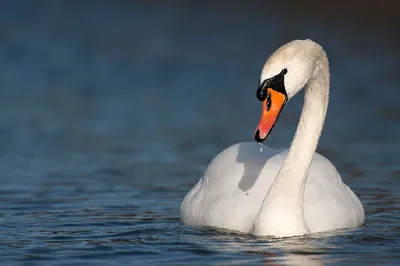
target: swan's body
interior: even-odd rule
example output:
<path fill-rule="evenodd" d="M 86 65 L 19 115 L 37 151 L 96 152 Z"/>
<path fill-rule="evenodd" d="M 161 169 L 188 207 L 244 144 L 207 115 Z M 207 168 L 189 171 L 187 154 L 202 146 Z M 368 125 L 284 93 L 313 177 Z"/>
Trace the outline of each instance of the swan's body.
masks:
<path fill-rule="evenodd" d="M 280 105 L 270 105 L 267 110 L 263 105 L 263 116 L 256 133 L 256 139 L 263 141 L 268 135 L 285 103 L 305 86 L 305 102 L 296 133 L 289 150 L 276 150 L 263 146 L 262 153 L 257 143 L 244 142 L 231 146 L 215 157 L 196 186 L 186 196 L 181 207 L 181 221 L 185 224 L 195 226 L 211 226 L 229 229 L 257 235 L 267 235 L 285 237 L 361 226 L 364 222 L 364 209 L 359 199 L 343 182 L 337 170 L 329 160 L 315 152 L 322 129 L 327 109 L 329 94 L 329 70 L 328 61 L 324 51 L 318 44 L 309 40 L 289 42 L 276 51 L 266 62 L 261 75 L 261 84 L 268 83 L 268 97 L 272 97 L 272 104 L 276 104 L 281 96 L 286 100 Z M 265 100 L 265 95 L 259 100 Z"/>

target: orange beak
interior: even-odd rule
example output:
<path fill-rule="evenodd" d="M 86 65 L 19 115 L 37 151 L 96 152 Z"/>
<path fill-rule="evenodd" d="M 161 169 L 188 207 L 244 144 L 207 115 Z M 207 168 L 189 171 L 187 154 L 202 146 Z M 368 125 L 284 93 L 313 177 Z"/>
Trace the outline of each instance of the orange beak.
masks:
<path fill-rule="evenodd" d="M 260 120 L 255 132 L 255 140 L 260 143 L 267 139 L 273 128 L 287 100 L 287 96 L 284 94 L 276 91 L 268 87 L 267 91 L 267 95 L 266 99 L 262 103 L 262 112 Z"/>

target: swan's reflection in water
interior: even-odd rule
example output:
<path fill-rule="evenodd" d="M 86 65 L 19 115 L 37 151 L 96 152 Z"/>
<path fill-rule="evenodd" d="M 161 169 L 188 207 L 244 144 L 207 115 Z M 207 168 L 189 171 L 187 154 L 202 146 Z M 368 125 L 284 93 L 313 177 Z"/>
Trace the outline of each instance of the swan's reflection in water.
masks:
<path fill-rule="evenodd" d="M 235 259 L 229 262 L 230 265 L 238 265 L 236 264 L 247 265 L 253 264 L 260 265 L 325 265 L 325 263 L 331 263 L 337 259 L 329 255 L 334 249 L 338 248 L 332 239 L 334 236 L 342 235 L 346 230 L 339 230 L 306 236 L 286 238 L 276 238 L 258 237 L 220 229 L 207 228 L 197 230 L 206 231 L 206 234 L 197 235 L 195 241 L 199 245 L 207 243 L 207 248 L 213 250 L 227 254 L 231 254 Z M 247 256 L 250 254 L 255 255 L 259 255 L 257 259 L 256 256 Z M 242 256 L 237 254 L 243 254 Z"/>

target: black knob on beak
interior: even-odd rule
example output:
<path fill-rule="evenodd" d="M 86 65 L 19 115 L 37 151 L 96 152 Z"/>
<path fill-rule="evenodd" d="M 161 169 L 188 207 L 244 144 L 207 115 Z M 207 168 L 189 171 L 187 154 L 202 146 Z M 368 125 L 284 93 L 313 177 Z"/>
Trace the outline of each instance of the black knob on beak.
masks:
<path fill-rule="evenodd" d="M 262 86 L 263 84 L 258 88 L 256 95 L 257 95 L 257 99 L 260 101 L 264 101 L 267 97 L 267 89 L 266 91 L 265 87 Z"/>

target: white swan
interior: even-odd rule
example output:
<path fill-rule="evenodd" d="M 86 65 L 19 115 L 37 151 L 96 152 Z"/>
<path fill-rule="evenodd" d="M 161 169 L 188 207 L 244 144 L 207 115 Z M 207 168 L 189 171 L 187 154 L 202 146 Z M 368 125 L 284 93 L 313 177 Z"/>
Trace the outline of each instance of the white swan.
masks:
<path fill-rule="evenodd" d="M 364 210 L 361 202 L 349 187 L 344 184 L 337 170 L 329 160 L 315 152 L 322 129 L 328 106 L 330 80 L 328 60 L 321 46 L 310 40 L 295 40 L 280 47 L 267 61 L 262 71 L 257 97 L 262 103 L 262 116 L 254 137 L 259 143 L 266 139 L 271 131 L 285 103 L 305 86 L 305 100 L 297 130 L 289 150 L 276 150 L 263 146 L 262 153 L 257 142 L 245 142 L 236 144 L 224 150 L 212 160 L 198 183 L 186 196 L 181 206 L 180 219 L 183 224 L 194 226 L 210 226 L 235 230 L 256 235 L 266 236 L 287 237 L 344 228 L 360 227 L 364 222 Z"/>

